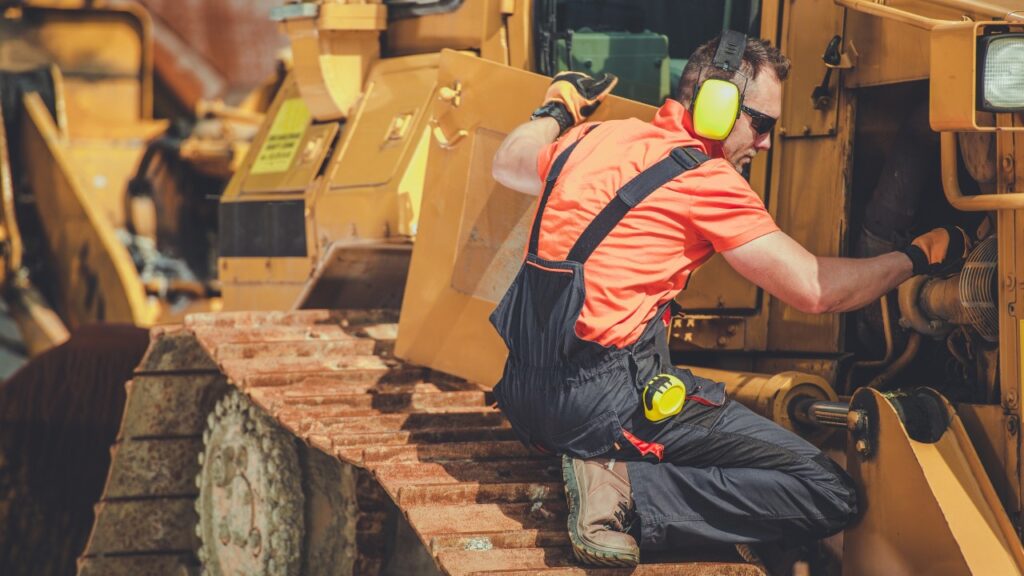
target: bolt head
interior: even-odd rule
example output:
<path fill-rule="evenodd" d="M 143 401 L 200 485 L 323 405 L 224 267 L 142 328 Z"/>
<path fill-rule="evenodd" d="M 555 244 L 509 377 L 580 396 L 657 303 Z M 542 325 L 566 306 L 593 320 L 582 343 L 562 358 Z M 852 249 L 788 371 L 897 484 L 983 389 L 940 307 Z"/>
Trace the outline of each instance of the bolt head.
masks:
<path fill-rule="evenodd" d="M 211 478 L 215 485 L 222 486 L 226 483 L 227 477 L 226 468 L 224 464 L 223 458 L 219 452 L 215 456 L 211 464 L 210 471 Z"/>
<path fill-rule="evenodd" d="M 855 432 L 863 429 L 866 423 L 866 416 L 861 411 L 855 410 L 850 410 L 847 415 L 847 428 L 851 431 Z"/>
<path fill-rule="evenodd" d="M 247 469 L 248 457 L 247 450 L 245 446 L 240 446 L 236 454 L 236 464 L 237 468 L 243 470 Z"/>

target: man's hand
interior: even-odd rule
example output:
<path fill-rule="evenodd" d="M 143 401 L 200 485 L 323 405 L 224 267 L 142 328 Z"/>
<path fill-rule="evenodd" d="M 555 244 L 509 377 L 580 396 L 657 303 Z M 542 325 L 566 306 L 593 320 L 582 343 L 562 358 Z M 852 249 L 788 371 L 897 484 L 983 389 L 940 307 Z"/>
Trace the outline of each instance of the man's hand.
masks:
<path fill-rule="evenodd" d="M 555 75 L 546 93 L 544 103 L 533 116 L 549 116 L 555 119 L 563 132 L 569 128 L 583 121 L 592 114 L 617 84 L 618 79 L 615 75 L 608 73 L 597 79 L 578 72 L 567 71 Z"/>
<path fill-rule="evenodd" d="M 969 253 L 971 243 L 969 237 L 962 228 L 955 226 L 946 226 L 934 229 L 915 238 L 910 245 L 900 251 L 909 257 L 913 265 L 913 274 L 943 275 L 954 271 L 959 268 Z"/>

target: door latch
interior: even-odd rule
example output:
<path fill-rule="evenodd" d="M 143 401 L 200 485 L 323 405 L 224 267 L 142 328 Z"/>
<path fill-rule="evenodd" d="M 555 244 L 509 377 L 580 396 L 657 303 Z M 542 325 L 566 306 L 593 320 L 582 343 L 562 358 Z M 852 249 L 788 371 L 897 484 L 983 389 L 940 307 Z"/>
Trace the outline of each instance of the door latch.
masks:
<path fill-rule="evenodd" d="M 821 84 L 814 88 L 811 97 L 815 109 L 823 110 L 828 108 L 832 102 L 832 92 L 830 85 L 833 69 L 851 69 L 854 65 L 850 58 L 840 50 L 843 38 L 839 35 L 835 35 L 829 42 L 822 57 L 826 66 L 826 70 Z"/>
<path fill-rule="evenodd" d="M 451 87 L 445 86 L 440 87 L 438 91 L 438 99 L 449 103 L 454 107 L 458 107 L 461 105 L 462 89 L 462 85 L 460 81 L 455 81 Z"/>

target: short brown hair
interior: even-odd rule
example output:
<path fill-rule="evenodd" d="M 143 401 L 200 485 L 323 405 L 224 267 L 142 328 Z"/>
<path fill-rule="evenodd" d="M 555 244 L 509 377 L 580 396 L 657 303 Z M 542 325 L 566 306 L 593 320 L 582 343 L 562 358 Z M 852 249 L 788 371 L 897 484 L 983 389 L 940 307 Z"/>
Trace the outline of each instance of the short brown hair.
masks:
<path fill-rule="evenodd" d="M 685 105 L 689 106 L 698 79 L 705 80 L 711 78 L 730 80 L 737 74 L 711 65 L 720 40 L 720 35 L 697 48 L 691 56 L 682 74 L 677 89 L 677 99 Z M 791 61 L 777 49 L 761 38 L 748 38 L 739 71 L 753 80 L 764 70 L 771 70 L 779 81 L 784 81 L 788 77 Z"/>

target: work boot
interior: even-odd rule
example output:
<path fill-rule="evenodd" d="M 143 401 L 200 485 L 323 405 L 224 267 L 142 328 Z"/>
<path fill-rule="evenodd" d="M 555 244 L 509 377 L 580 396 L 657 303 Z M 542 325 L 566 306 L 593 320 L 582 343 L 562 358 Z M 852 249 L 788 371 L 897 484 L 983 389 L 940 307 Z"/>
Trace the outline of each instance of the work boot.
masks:
<path fill-rule="evenodd" d="M 582 460 L 563 456 L 563 474 L 569 509 L 568 531 L 575 557 L 583 563 L 611 566 L 635 566 L 639 561 L 639 548 L 634 538 L 629 534 L 634 514 L 634 506 L 626 462 L 605 459 Z"/>

